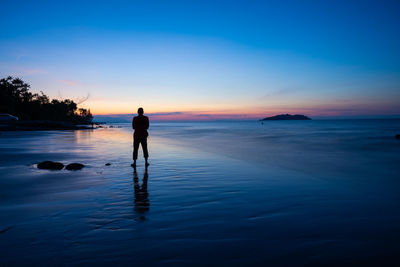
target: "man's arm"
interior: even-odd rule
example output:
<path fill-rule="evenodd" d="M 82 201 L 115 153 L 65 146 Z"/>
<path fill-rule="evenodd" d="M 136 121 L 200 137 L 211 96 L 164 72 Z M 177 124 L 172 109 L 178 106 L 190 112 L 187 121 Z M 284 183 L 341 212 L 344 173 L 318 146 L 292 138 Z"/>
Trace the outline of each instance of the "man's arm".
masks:
<path fill-rule="evenodd" d="M 132 129 L 135 129 L 134 123 L 135 119 L 134 117 L 132 120 Z"/>
<path fill-rule="evenodd" d="M 149 127 L 149 120 L 147 116 L 146 118 L 146 129 L 150 128 Z"/>

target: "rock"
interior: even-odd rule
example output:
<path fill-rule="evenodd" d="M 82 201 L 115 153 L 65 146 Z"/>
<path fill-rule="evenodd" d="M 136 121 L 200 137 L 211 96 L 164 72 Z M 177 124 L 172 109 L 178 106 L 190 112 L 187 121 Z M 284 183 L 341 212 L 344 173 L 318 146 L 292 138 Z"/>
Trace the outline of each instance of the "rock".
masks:
<path fill-rule="evenodd" d="M 395 137 L 395 138 L 400 140 L 400 134 L 397 134 Z"/>
<path fill-rule="evenodd" d="M 64 168 L 64 165 L 62 163 L 58 162 L 46 161 L 44 161 L 37 164 L 37 168 L 42 169 L 56 170 L 60 170 Z"/>
<path fill-rule="evenodd" d="M 110 166 L 112 164 L 110 163 L 106 163 L 105 166 Z"/>
<path fill-rule="evenodd" d="M 72 164 L 68 164 L 66 167 L 67 170 L 80 170 L 84 167 L 86 167 L 83 164 L 79 163 L 70 163 Z"/>

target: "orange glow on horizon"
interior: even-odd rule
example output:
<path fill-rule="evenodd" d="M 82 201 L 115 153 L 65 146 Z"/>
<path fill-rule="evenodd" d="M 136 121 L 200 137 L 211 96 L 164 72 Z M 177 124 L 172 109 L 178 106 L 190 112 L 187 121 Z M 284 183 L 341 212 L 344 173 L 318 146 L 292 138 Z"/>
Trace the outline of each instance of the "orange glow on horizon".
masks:
<path fill-rule="evenodd" d="M 255 119 L 259 119 L 280 114 L 302 114 L 311 117 L 323 117 L 369 115 L 375 115 L 383 111 L 385 112 L 380 114 L 397 115 L 394 113 L 390 114 L 389 109 L 396 110 L 387 105 L 386 110 L 381 106 L 365 105 L 339 105 L 328 105 L 321 104 L 311 107 L 297 107 L 295 108 L 279 106 L 281 107 L 259 108 L 239 108 L 235 110 L 230 109 L 198 110 L 162 110 L 147 109 L 144 107 L 146 116 L 147 114 L 151 119 L 156 120 L 176 121 L 193 120 L 203 121 L 210 120 L 225 120 L 234 119 L 238 120 Z M 119 113 L 115 112 L 91 112 L 95 115 L 115 117 L 128 117 L 136 114 L 136 110 L 132 110 L 131 112 L 123 112 Z"/>

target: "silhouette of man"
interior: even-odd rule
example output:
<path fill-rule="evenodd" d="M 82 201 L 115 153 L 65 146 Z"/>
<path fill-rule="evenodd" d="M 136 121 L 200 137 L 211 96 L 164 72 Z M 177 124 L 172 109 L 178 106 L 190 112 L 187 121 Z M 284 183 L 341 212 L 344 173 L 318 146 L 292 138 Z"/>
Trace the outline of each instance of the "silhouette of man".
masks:
<path fill-rule="evenodd" d="M 132 127 L 134 130 L 134 140 L 133 144 L 134 148 L 133 155 L 133 161 L 132 167 L 136 168 L 136 162 L 138 155 L 139 143 L 142 147 L 145 160 L 145 167 L 149 166 L 148 159 L 147 139 L 148 135 L 147 129 L 149 128 L 149 121 L 148 117 L 143 115 L 144 111 L 143 112 L 143 108 L 139 108 L 138 111 L 138 116 L 135 116 L 132 121 Z"/>

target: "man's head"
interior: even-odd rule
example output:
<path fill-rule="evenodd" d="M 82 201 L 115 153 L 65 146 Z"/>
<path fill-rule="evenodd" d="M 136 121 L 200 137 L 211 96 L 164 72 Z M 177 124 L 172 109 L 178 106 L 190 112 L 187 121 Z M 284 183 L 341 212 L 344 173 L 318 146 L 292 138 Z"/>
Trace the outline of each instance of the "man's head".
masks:
<path fill-rule="evenodd" d="M 138 111 L 137 111 L 139 115 L 143 115 L 144 111 L 143 108 L 139 107 L 141 108 L 138 108 Z"/>

